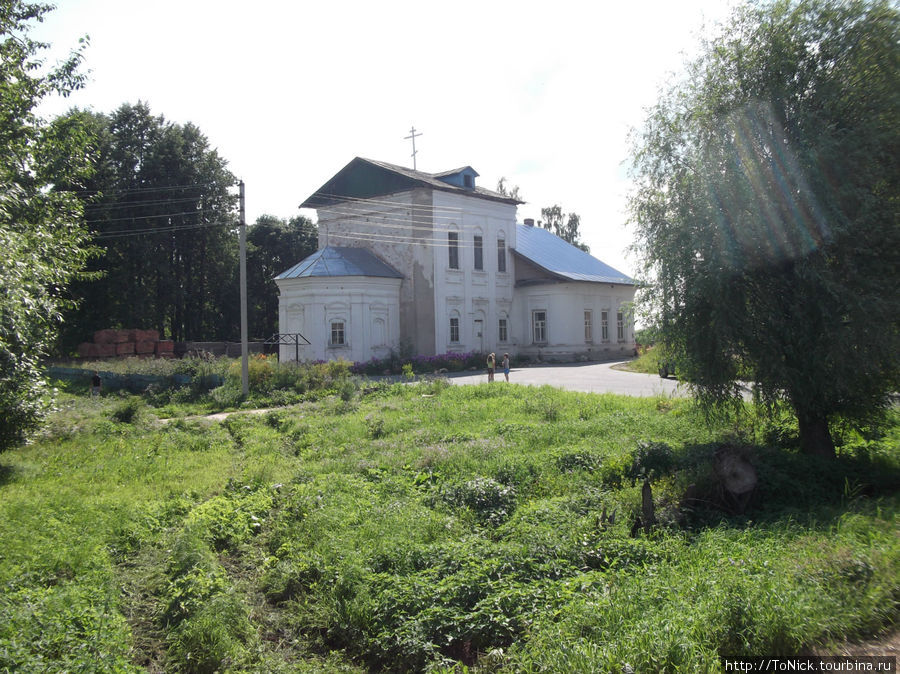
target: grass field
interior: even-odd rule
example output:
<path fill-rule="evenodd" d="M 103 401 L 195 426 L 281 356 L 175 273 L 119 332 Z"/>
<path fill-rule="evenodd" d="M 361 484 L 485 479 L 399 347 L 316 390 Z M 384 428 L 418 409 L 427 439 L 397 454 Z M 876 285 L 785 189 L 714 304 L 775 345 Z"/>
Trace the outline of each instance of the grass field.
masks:
<path fill-rule="evenodd" d="M 548 672 L 719 671 L 721 655 L 791 654 L 848 637 L 873 635 L 897 622 L 900 597 L 900 421 L 896 412 L 886 429 L 841 432 L 839 461 L 828 463 L 795 454 L 796 431 L 788 418 L 767 422 L 750 412 L 709 425 L 690 401 L 581 394 L 501 384 L 453 388 L 440 381 L 408 385 L 354 386 L 262 415 L 234 415 L 219 423 L 176 419 L 162 425 L 154 412 L 178 417 L 178 400 L 152 407 L 138 397 L 63 395 L 40 438 L 0 457 L 0 671 L 363 672 L 397 671 Z M 711 472 L 712 453 L 724 444 L 747 454 L 759 474 L 759 485 L 745 514 L 725 512 Z M 631 532 L 645 476 L 651 479 L 658 523 L 649 534 Z"/>

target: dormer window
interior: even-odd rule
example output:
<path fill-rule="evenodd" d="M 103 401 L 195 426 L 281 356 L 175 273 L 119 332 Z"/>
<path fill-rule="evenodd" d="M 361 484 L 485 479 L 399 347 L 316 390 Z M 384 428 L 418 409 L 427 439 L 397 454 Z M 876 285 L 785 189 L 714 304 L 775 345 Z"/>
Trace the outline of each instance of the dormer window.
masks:
<path fill-rule="evenodd" d="M 469 166 L 466 166 L 461 168 L 434 174 L 431 175 L 438 180 L 453 186 L 468 190 L 475 190 L 475 179 L 479 174 Z"/>

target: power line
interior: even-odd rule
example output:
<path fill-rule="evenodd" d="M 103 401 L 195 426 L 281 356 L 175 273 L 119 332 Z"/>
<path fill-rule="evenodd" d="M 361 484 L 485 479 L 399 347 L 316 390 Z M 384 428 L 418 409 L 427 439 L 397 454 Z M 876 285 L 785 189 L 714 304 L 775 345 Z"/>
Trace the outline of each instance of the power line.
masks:
<path fill-rule="evenodd" d="M 125 201 L 114 203 L 93 205 L 91 204 L 86 205 L 86 211 L 93 211 L 117 209 L 130 208 L 136 208 L 160 205 L 165 205 L 181 203 L 189 203 L 199 201 L 204 197 L 186 197 L 182 199 L 167 199 L 140 201 Z"/>
<path fill-rule="evenodd" d="M 170 218 L 188 215 L 198 215 L 204 213 L 203 208 L 191 211 L 185 211 L 174 213 L 164 213 L 142 216 L 126 216 L 115 218 L 107 218 L 96 220 L 86 220 L 86 224 L 95 224 L 111 222 L 131 221 L 144 220 L 159 218 Z"/>
<path fill-rule="evenodd" d="M 455 247 L 461 249 L 477 249 L 473 239 L 471 243 L 467 240 L 450 243 L 448 239 L 436 238 L 410 239 L 406 237 L 383 234 L 378 234 L 363 232 L 347 231 L 328 234 L 332 238 L 365 241 L 388 244 L 407 244 L 411 246 L 422 246 L 430 248 L 446 248 Z M 486 248 L 483 242 L 482 251 Z"/>
<path fill-rule="evenodd" d="M 419 245 L 429 247 L 448 247 L 453 244 L 460 248 L 474 248 L 474 239 L 464 238 L 451 245 L 441 234 L 459 232 L 459 229 L 434 229 L 430 227 L 418 227 L 408 224 L 407 220 L 393 221 L 384 219 L 377 223 L 346 222 L 341 224 L 348 228 L 353 227 L 357 228 L 340 230 L 329 229 L 329 236 L 341 239 L 353 239 L 390 244 L 400 244 Z M 217 221 L 206 223 L 192 223 L 170 224 L 154 227 L 146 227 L 138 229 L 127 229 L 96 233 L 93 238 L 100 239 L 122 238 L 130 236 L 140 236 L 219 226 L 236 227 L 234 222 Z M 362 225 L 377 228 L 410 232 L 427 232 L 433 236 L 414 238 L 407 235 L 373 231 L 363 231 L 358 228 Z M 157 217 L 170 217 L 163 215 L 146 216 L 142 219 L 149 219 Z M 465 225 L 462 229 L 474 228 L 476 225 Z M 123 218 L 119 220 L 131 220 L 131 218 Z"/>
<path fill-rule="evenodd" d="M 427 226 L 417 225 L 416 222 L 428 222 L 409 219 L 392 219 L 382 218 L 374 222 L 364 220 L 349 213 L 346 218 L 336 223 L 328 222 L 320 223 L 324 225 L 351 226 L 361 227 L 388 228 L 412 232 L 425 232 L 438 233 L 450 231 L 467 232 L 476 232 L 481 226 L 477 224 L 471 224 L 451 222 L 447 223 L 439 223 L 435 226 Z"/>
<path fill-rule="evenodd" d="M 363 203 L 375 205 L 383 205 L 401 208 L 408 208 L 440 212 L 445 211 L 456 213 L 462 213 L 463 209 L 459 207 L 448 206 L 420 205 L 381 199 L 357 197 L 353 197 L 318 191 L 312 194 L 310 198 L 318 196 L 337 199 L 338 202 L 359 203 Z"/>
<path fill-rule="evenodd" d="M 330 208 L 331 212 L 344 217 L 349 221 L 340 224 L 345 227 L 362 227 L 385 228 L 409 232 L 426 232 L 432 234 L 454 231 L 475 231 L 479 225 L 462 222 L 463 208 L 448 206 L 426 206 L 371 198 L 347 197 L 341 196 L 343 208 Z M 442 238 L 429 237 L 413 238 L 402 235 L 351 230 L 337 231 L 331 229 L 330 234 L 337 238 L 398 245 L 404 243 L 429 247 L 450 247 L 450 243 Z M 184 223 L 95 233 L 94 238 L 100 240 L 169 233 L 212 227 L 236 227 L 236 223 L 216 221 L 205 223 Z M 205 209 L 197 210 L 88 220 L 88 224 L 176 218 L 181 216 L 202 215 Z M 200 196 L 195 198 L 150 200 L 118 204 L 101 204 L 95 207 L 88 206 L 88 211 L 95 209 L 135 208 L 193 202 L 204 198 Z M 124 194 L 131 192 L 178 190 L 211 185 L 199 184 L 134 189 L 105 193 L 101 195 Z M 409 216 L 395 214 L 391 217 L 386 217 L 384 210 L 356 210 L 354 206 L 370 206 L 376 209 L 387 207 L 408 212 Z M 470 245 L 465 239 L 452 245 L 462 248 L 474 248 L 474 242 Z M 370 215 L 378 218 L 377 222 L 363 222 Z M 317 191 L 314 196 L 337 196 Z"/>
<path fill-rule="evenodd" d="M 142 236 L 167 233 L 172 233 L 180 231 L 217 227 L 237 227 L 237 223 L 229 222 L 209 222 L 207 223 L 199 223 L 184 225 L 175 225 L 151 228 L 147 228 L 134 230 L 120 230 L 112 232 L 96 233 L 93 236 L 94 239 L 103 239 L 126 238 L 132 236 Z"/>
<path fill-rule="evenodd" d="M 89 190 L 63 190 L 67 192 L 78 195 L 85 195 L 108 196 L 122 194 L 127 194 L 136 192 L 182 190 L 200 187 L 221 187 L 221 183 L 196 183 L 170 186 L 145 187 L 137 188 L 129 188 L 106 191 L 101 189 Z"/>

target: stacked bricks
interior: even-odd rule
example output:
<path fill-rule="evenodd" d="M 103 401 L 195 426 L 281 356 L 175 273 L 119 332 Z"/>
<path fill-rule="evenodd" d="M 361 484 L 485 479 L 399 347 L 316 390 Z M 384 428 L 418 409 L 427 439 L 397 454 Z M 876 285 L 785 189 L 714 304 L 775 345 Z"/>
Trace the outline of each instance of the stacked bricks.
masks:
<path fill-rule="evenodd" d="M 79 345 L 77 350 L 80 357 L 91 358 L 123 357 L 135 355 L 146 357 L 156 355 L 157 357 L 170 358 L 174 356 L 174 342 L 167 340 L 159 340 L 159 331 L 153 330 L 127 329 L 104 329 L 94 333 L 93 342 L 86 342 Z"/>

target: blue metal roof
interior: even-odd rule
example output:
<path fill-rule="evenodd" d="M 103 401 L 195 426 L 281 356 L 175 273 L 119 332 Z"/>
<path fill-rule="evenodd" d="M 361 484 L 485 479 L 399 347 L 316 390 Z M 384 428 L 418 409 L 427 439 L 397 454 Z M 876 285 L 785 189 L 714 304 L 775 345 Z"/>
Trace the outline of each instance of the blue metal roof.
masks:
<path fill-rule="evenodd" d="M 516 253 L 532 263 L 552 274 L 567 280 L 634 285 L 634 280 L 560 238 L 542 227 L 517 225 L 516 234 L 517 238 Z"/>
<path fill-rule="evenodd" d="M 276 280 L 296 278 L 321 277 L 365 276 L 375 277 L 403 278 L 402 274 L 366 249 L 351 247 L 339 247 L 327 246 L 314 253 L 284 272 L 276 276 Z"/>

